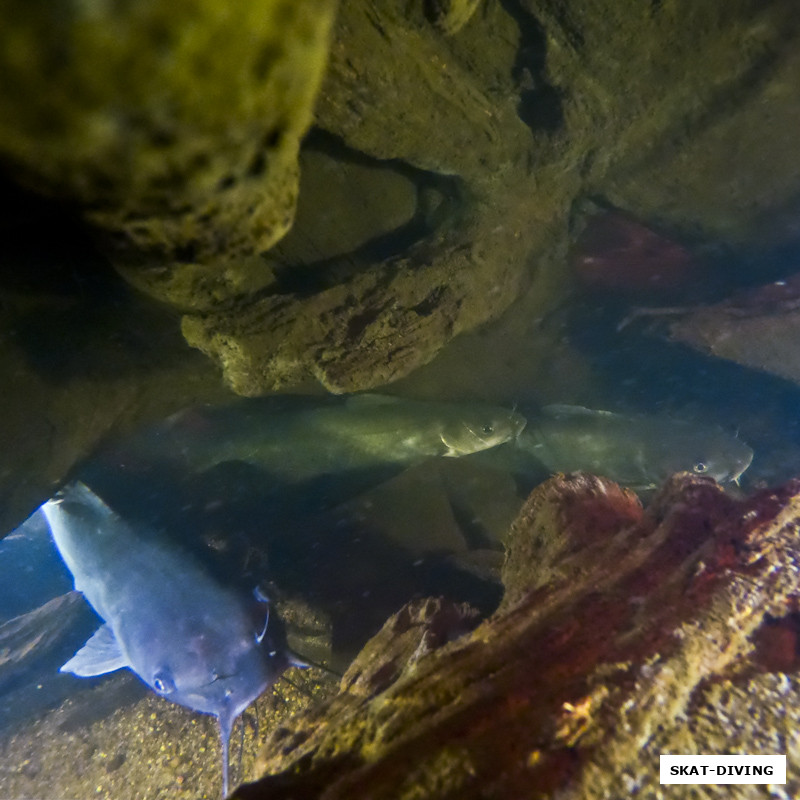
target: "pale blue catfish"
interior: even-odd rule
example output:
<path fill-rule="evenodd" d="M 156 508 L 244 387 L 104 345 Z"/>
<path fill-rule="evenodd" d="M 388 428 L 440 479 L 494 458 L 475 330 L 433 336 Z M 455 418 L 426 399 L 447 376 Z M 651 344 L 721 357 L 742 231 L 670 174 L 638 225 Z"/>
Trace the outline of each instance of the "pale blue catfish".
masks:
<path fill-rule="evenodd" d="M 220 585 L 184 553 L 134 529 L 81 482 L 67 486 L 42 506 L 59 552 L 73 576 L 75 585 L 105 622 L 86 643 L 60 670 L 83 677 L 98 676 L 127 666 L 153 690 L 166 699 L 218 718 L 222 748 L 223 795 L 228 795 L 229 739 L 235 718 L 271 684 L 290 663 L 289 658 L 261 643 L 267 629 L 257 630 L 238 595 Z"/>

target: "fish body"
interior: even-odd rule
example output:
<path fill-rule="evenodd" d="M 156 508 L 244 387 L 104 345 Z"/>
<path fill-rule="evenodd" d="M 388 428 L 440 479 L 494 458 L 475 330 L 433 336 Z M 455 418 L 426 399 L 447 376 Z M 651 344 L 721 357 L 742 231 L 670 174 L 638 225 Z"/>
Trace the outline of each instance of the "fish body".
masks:
<path fill-rule="evenodd" d="M 649 488 L 659 485 L 675 472 L 686 471 L 709 476 L 721 483 L 738 480 L 751 463 L 754 452 L 747 444 L 717 428 L 663 417 L 640 415 L 628 415 L 567 405 L 545 406 L 539 414 L 530 417 L 526 428 L 516 440 L 516 447 L 527 456 L 532 456 L 551 472 L 585 471 L 605 476 L 621 484 L 641 488 Z"/>
<path fill-rule="evenodd" d="M 416 401 L 378 395 L 356 395 L 346 398 L 277 397 L 248 399 L 226 406 L 192 408 L 179 412 L 130 442 L 130 451 L 144 456 L 183 460 L 197 472 L 227 461 L 242 461 L 262 467 L 279 477 L 299 481 L 327 473 L 366 468 L 388 462 L 406 465 L 431 457 L 456 457 L 493 447 L 518 435 L 526 421 L 518 414 L 503 408 L 482 405 Z"/>
<path fill-rule="evenodd" d="M 56 545 L 79 590 L 105 623 L 60 670 L 85 678 L 128 667 L 158 695 L 197 711 L 218 717 L 223 757 L 223 793 L 228 791 L 228 742 L 235 718 L 273 682 L 289 662 L 276 652 L 269 654 L 237 594 L 215 582 L 184 554 L 136 531 L 81 482 L 71 483 L 42 507 Z"/>

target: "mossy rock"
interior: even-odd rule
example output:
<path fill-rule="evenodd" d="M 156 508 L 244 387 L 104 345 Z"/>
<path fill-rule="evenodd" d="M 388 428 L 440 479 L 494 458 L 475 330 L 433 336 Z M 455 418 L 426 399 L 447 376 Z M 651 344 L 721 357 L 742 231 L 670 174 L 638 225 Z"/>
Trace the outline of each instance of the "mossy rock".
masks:
<path fill-rule="evenodd" d="M 2 0 L 3 29 L 0 33 L 0 69 L 6 78 L 0 96 L 0 151 L 17 176 L 40 189 L 79 202 L 91 221 L 111 235 L 115 263 L 135 285 L 177 305 L 197 306 L 198 283 L 210 280 L 222 284 L 227 294 L 260 287 L 271 279 L 268 270 L 251 259 L 278 241 L 292 224 L 297 191 L 299 142 L 310 124 L 313 104 L 326 60 L 335 1 L 252 0 L 228 6 L 209 0 L 180 0 L 166 5 L 152 0 L 83 4 L 53 3 L 33 11 L 27 2 Z"/>

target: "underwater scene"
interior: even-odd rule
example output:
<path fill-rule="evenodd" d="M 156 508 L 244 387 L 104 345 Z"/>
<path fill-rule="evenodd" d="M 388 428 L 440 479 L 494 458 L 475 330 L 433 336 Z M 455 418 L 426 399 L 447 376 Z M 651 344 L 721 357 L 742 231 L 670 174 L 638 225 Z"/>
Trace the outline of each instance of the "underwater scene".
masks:
<path fill-rule="evenodd" d="M 218 3 L 53 3 L 47 9 L 0 0 L 0 199 L 0 762 L 0 800 L 221 800 L 428 800 L 793 798 L 800 795 L 800 356 L 800 33 L 791 1 L 621 4 L 605 0 L 449 0 L 377 3 L 372 0 L 257 0 L 223 9 Z M 687 760 L 682 772 L 665 772 L 666 756 L 733 759 L 723 769 Z"/>

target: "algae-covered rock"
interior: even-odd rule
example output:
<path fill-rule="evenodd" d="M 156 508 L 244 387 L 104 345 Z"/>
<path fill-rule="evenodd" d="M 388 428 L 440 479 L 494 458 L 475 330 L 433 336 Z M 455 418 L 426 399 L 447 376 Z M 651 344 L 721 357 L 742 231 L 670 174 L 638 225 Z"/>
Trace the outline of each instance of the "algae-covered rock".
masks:
<path fill-rule="evenodd" d="M 372 241 L 386 236 L 408 224 L 418 211 L 417 186 L 411 179 L 390 165 L 350 159 L 346 156 L 332 157 L 323 150 L 307 147 L 300 152 L 301 179 L 295 227 L 270 251 L 270 258 L 295 267 L 326 261 L 357 251 Z"/>
<path fill-rule="evenodd" d="M 570 207 L 581 194 L 606 196 L 647 223 L 654 217 L 704 236 L 753 241 L 776 225 L 788 236 L 798 188 L 793 170 L 787 168 L 799 104 L 794 97 L 796 17 L 791 1 L 712 3 L 554 3 L 544 0 L 511 3 L 444 0 L 415 4 L 349 0 L 341 4 L 332 37 L 334 0 L 254 0 L 222 13 L 207 0 L 187 0 L 163 8 L 152 2 L 53 6 L 35 16 L 21 0 L 3 0 L 0 65 L 9 77 L 0 93 L 0 153 L 15 175 L 40 189 L 75 201 L 104 232 L 115 266 L 135 285 L 184 313 L 185 339 L 216 360 L 233 390 L 250 395 L 313 380 L 338 393 L 392 382 L 431 360 L 450 339 L 499 315 L 532 279 L 547 308 L 569 289 L 557 254 L 567 242 Z M 284 246 L 267 255 L 292 226 L 297 192 L 297 152 L 313 117 L 315 128 L 328 138 L 325 148 L 309 141 L 302 217 Z M 763 168 L 764 141 L 769 143 L 770 164 Z"/>
<path fill-rule="evenodd" d="M 458 33 L 477 11 L 483 0 L 430 0 L 427 4 L 427 13 L 434 23 L 445 33 L 450 35 Z"/>
<path fill-rule="evenodd" d="M 794 130 L 800 125 L 800 99 L 797 88 L 800 77 L 800 55 L 791 43 L 798 36 L 797 21 L 789 6 L 774 3 L 742 26 L 741 50 L 747 54 L 740 66 L 730 64 L 730 90 L 693 111 L 696 122 L 683 134 L 671 135 L 675 126 L 668 126 L 649 152 L 623 166 L 607 187 L 606 196 L 617 204 L 694 238 L 703 237 L 755 252 L 796 238 L 796 220 L 798 211 Z M 727 51 L 708 52 L 709 67 L 721 66 L 728 58 Z M 749 61 L 749 70 L 740 70 Z"/>
<path fill-rule="evenodd" d="M 0 69 L 5 77 L 0 96 L 0 152 L 16 174 L 41 190 L 79 202 L 90 220 L 110 235 L 116 264 L 135 285 L 180 307 L 198 307 L 222 290 L 226 297 L 260 288 L 270 281 L 269 271 L 252 260 L 282 237 L 291 225 L 297 190 L 297 151 L 311 119 L 312 105 L 325 66 L 334 0 L 251 0 L 224 8 L 210 0 L 184 0 L 166 5 L 152 1 L 84 4 L 55 3 L 33 10 L 29 3 L 5 0 L 0 5 L 4 22 L 0 40 Z"/>
<path fill-rule="evenodd" d="M 447 340 L 510 303 L 518 293 L 526 276 L 519 265 L 525 263 L 530 239 L 520 233 L 527 228 L 531 237 L 548 236 L 547 226 L 527 226 L 524 207 L 511 208 L 505 205 L 470 215 L 469 221 L 442 235 L 435 254 L 420 246 L 409 256 L 366 268 L 345 281 L 313 293 L 273 294 L 258 298 L 253 304 L 183 316 L 182 329 L 187 342 L 213 357 L 221 365 L 227 382 L 240 395 L 259 395 L 268 389 L 296 385 L 313 378 L 331 392 L 350 392 L 385 384 L 430 361 Z"/>
<path fill-rule="evenodd" d="M 565 213 L 564 195 L 543 196 L 534 191 L 522 167 L 531 143 L 530 132 L 516 114 L 512 97 L 490 88 L 461 58 L 443 51 L 441 34 L 429 24 L 408 19 L 398 8 L 367 2 L 343 3 L 336 27 L 329 69 L 315 111 L 316 125 L 335 136 L 362 159 L 401 164 L 420 189 L 446 179 L 454 196 L 448 210 L 423 226 L 422 234 L 388 256 L 360 259 L 355 270 L 349 266 L 347 280 L 320 279 L 282 292 L 280 286 L 248 302 L 184 316 L 183 329 L 186 340 L 216 359 L 234 390 L 246 395 L 263 393 L 266 389 L 316 380 L 332 392 L 354 391 L 387 383 L 430 361 L 448 339 L 496 315 L 517 297 L 526 280 L 530 253 L 564 232 L 565 226 L 552 221 Z M 491 39 L 493 53 L 513 54 L 514 40 Z M 354 209 L 360 205 L 364 187 L 353 181 Z M 302 237 L 300 226 L 292 235 Z"/>

